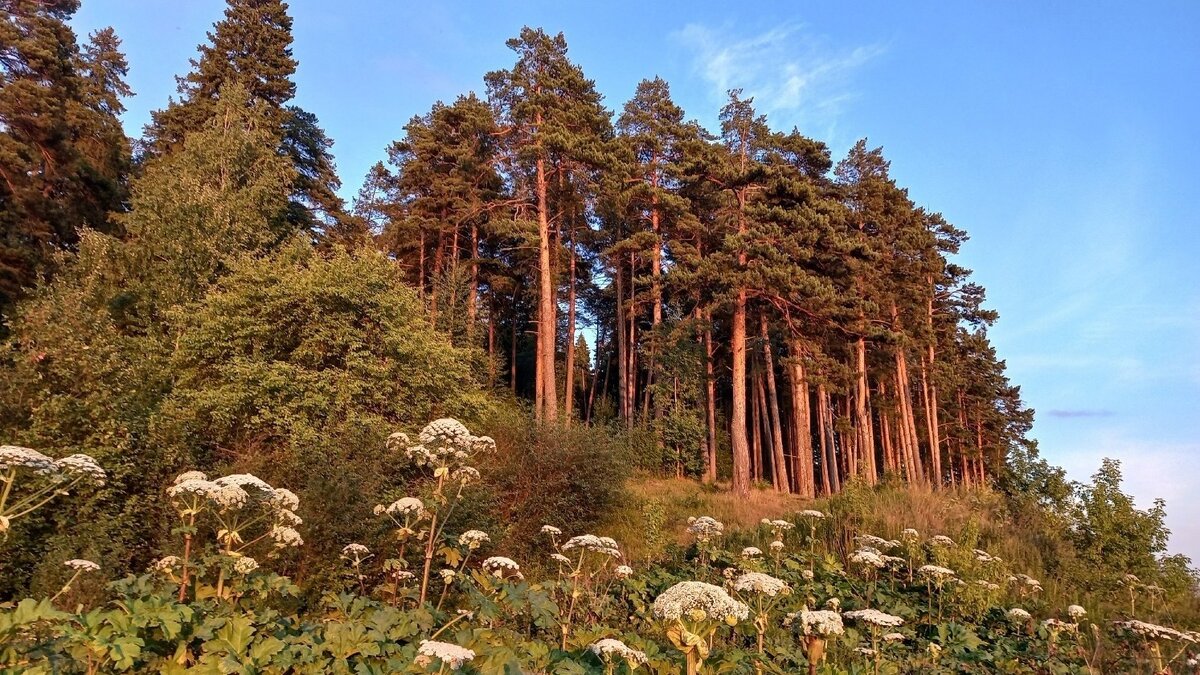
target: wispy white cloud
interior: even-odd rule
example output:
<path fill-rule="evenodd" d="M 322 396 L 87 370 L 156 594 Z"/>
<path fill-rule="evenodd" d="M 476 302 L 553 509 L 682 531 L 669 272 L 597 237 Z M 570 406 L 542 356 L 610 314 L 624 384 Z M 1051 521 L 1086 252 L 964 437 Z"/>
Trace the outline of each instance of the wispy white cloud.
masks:
<path fill-rule="evenodd" d="M 1046 414 L 1051 417 L 1062 419 L 1087 418 L 1105 418 L 1114 416 L 1115 412 L 1111 410 L 1099 409 L 1050 409 Z"/>
<path fill-rule="evenodd" d="M 828 40 L 804 30 L 803 26 L 795 24 L 780 26 L 756 35 L 741 35 L 727 25 L 717 28 L 693 23 L 672 34 L 672 38 L 692 53 L 694 72 L 710 85 L 710 97 L 715 101 L 723 101 L 729 89 L 742 88 L 747 96 L 753 96 L 758 110 L 789 124 L 795 124 L 811 135 L 822 135 L 828 141 L 836 134 L 837 119 L 847 104 L 858 96 L 852 85 L 851 74 L 886 51 L 884 45 L 872 44 L 840 49 L 830 45 Z"/>

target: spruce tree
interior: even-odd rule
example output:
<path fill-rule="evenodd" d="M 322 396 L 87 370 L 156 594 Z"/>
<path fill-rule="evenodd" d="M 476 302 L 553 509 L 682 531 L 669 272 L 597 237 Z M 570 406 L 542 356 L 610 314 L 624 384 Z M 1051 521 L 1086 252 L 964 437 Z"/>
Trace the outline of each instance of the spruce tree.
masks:
<path fill-rule="evenodd" d="M 279 151 L 291 159 L 296 175 L 292 187 L 289 220 L 295 228 L 319 233 L 328 230 L 336 232 L 346 217 L 344 204 L 336 192 L 341 186 L 329 149 L 332 145 L 314 114 L 290 104 L 297 90 L 292 78 L 298 65 L 292 54 L 292 23 L 287 4 L 281 0 L 229 0 L 222 20 L 207 34 L 208 42 L 198 46 L 199 56 L 190 60 L 192 70 L 184 76 L 176 76 L 179 100 L 171 99 L 166 108 L 152 113 L 152 120 L 145 130 L 145 145 L 150 156 L 169 153 L 181 143 L 188 133 L 198 130 L 213 113 L 223 87 L 234 84 L 245 88 L 253 105 L 263 105 L 268 127 L 276 136 Z"/>

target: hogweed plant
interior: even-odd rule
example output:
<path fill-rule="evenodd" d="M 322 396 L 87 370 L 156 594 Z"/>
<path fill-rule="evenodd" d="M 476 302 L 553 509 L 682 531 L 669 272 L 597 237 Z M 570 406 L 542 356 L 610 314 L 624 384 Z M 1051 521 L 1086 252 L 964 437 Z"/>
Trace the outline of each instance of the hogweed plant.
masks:
<path fill-rule="evenodd" d="M 841 614 L 834 609 L 812 610 L 804 608 L 801 612 L 788 614 L 785 625 L 793 624 L 798 617 L 803 639 L 803 644 L 808 666 L 809 675 L 815 675 L 819 664 L 825 660 L 828 640 L 845 633 Z"/>
<path fill-rule="evenodd" d="M 934 564 L 927 564 L 919 568 L 918 572 L 925 581 L 927 589 L 928 614 L 932 620 L 932 604 L 936 589 L 937 602 L 938 606 L 937 620 L 941 622 L 943 611 L 943 598 L 945 586 L 949 583 L 957 581 L 954 570 Z"/>
<path fill-rule="evenodd" d="M 622 662 L 626 664 L 630 673 L 636 671 L 639 666 L 647 662 L 647 657 L 645 653 L 630 647 L 620 640 L 609 638 L 603 638 L 588 646 L 588 650 L 597 656 L 605 666 L 605 675 L 615 675 L 617 666 Z"/>
<path fill-rule="evenodd" d="M 70 592 L 81 575 L 86 573 L 97 572 L 100 570 L 100 566 L 96 563 L 89 560 L 81 559 L 73 559 L 65 562 L 64 565 L 73 570 L 73 574 L 58 592 L 50 598 L 50 602 L 52 603 L 62 596 Z"/>
<path fill-rule="evenodd" d="M 1184 654 L 1189 647 L 1197 643 L 1200 635 L 1156 624 L 1132 619 L 1112 623 L 1118 633 L 1134 639 L 1149 657 L 1149 661 L 1154 673 L 1169 673 L 1170 665 Z M 1169 647 L 1172 642 L 1181 645 L 1179 649 L 1169 656 L 1164 656 L 1163 649 Z"/>
<path fill-rule="evenodd" d="M 719 540 L 724 534 L 724 524 L 709 516 L 700 516 L 698 517 L 688 517 L 687 522 L 687 530 L 692 536 L 698 551 L 698 562 L 701 568 L 707 567 L 716 552 L 720 549 Z"/>
<path fill-rule="evenodd" d="M 350 565 L 350 572 L 352 577 L 359 587 L 360 594 L 366 594 L 365 583 L 366 578 L 362 568 L 364 563 L 374 556 L 364 544 L 352 543 L 344 547 L 341 553 L 340 557 Z"/>
<path fill-rule="evenodd" d="M 868 589 L 865 600 L 867 605 L 870 606 L 874 598 L 879 570 L 884 568 L 887 564 L 882 553 L 877 548 L 870 546 L 863 546 L 854 552 L 849 559 L 850 563 L 861 570 L 868 583 Z"/>
<path fill-rule="evenodd" d="M 871 645 L 867 654 L 873 658 L 874 674 L 879 675 L 881 652 L 879 648 L 879 633 L 882 628 L 892 628 L 901 626 L 904 622 L 902 618 L 873 609 L 862 609 L 844 612 L 842 617 L 866 624 L 869 628 L 871 639 Z"/>
<path fill-rule="evenodd" d="M 458 563 L 453 568 L 457 575 L 462 573 L 470 560 L 472 554 L 490 541 L 489 535 L 481 530 L 472 529 L 466 531 L 459 535 L 457 542 L 461 550 L 457 550 L 447 556 L 447 561 L 452 564 Z M 451 586 L 443 583 L 443 589 L 440 595 L 436 608 L 440 610 L 445 601 Z"/>
<path fill-rule="evenodd" d="M 594 603 L 607 595 L 612 584 L 618 577 L 627 578 L 633 573 L 626 565 L 614 565 L 623 558 L 618 543 L 611 538 L 587 534 L 572 537 L 562 544 L 551 557 L 558 565 L 560 581 L 564 586 L 564 601 L 560 603 L 559 618 L 562 648 L 566 650 L 579 600 L 586 595 Z M 553 545 L 562 533 L 558 528 L 547 525 L 542 531 L 550 535 Z M 599 586 L 605 582 L 609 585 L 600 593 Z"/>
<path fill-rule="evenodd" d="M 247 553 L 255 544 L 271 542 L 266 554 L 272 558 L 282 550 L 303 545 L 303 537 L 294 528 L 303 522 L 295 512 L 299 505 L 299 498 L 288 489 L 277 489 L 252 474 L 233 474 L 210 481 L 202 472 L 190 471 L 179 475 L 167 492 L 180 517 L 180 524 L 175 531 L 184 533 L 184 549 L 181 564 L 179 599 L 186 599 L 189 585 L 191 564 L 198 517 L 207 513 L 215 520 L 217 545 L 220 551 L 218 578 L 214 592 L 217 598 L 233 596 L 226 593 L 225 585 L 227 578 L 248 576 L 259 564 Z"/>
<path fill-rule="evenodd" d="M 407 460 L 428 473 L 431 480 L 431 499 L 426 506 L 429 522 L 424 538 L 424 552 L 418 604 L 424 604 L 427 597 L 433 558 L 442 539 L 445 526 L 458 504 L 466 487 L 480 479 L 480 473 L 468 463 L 480 453 L 495 452 L 495 441 L 488 436 L 475 436 L 460 422 L 451 418 L 442 418 L 429 423 L 421 431 L 415 445 L 405 433 L 393 433 L 387 440 L 387 449 L 401 452 Z"/>
<path fill-rule="evenodd" d="M 103 486 L 107 477 L 106 473 L 93 458 L 85 454 L 76 454 L 56 460 L 30 448 L 0 444 L 0 542 L 5 541 L 14 522 L 31 514 L 58 497 L 69 495 L 72 489 L 81 484 Z"/>
<path fill-rule="evenodd" d="M 772 576 L 758 572 L 749 572 L 737 577 L 731 585 L 738 597 L 753 610 L 753 624 L 756 630 L 758 654 L 765 655 L 764 638 L 768 628 L 772 623 L 770 614 L 780 601 L 791 595 L 793 589 L 785 582 Z M 756 669 L 761 673 L 761 665 L 756 664 Z"/>
<path fill-rule="evenodd" d="M 721 624 L 732 626 L 749 617 L 749 607 L 733 598 L 721 587 L 698 581 L 684 581 L 671 586 L 656 598 L 653 604 L 653 615 L 666 624 L 666 634 L 669 640 L 685 657 L 685 671 L 687 675 L 697 675 L 710 652 L 710 641 Z"/>
<path fill-rule="evenodd" d="M 819 522 L 826 517 L 822 511 L 811 509 L 800 511 L 798 515 L 806 520 L 809 526 L 809 535 L 808 539 L 809 545 L 809 568 L 810 572 L 815 572 L 815 553 L 816 531 Z"/>

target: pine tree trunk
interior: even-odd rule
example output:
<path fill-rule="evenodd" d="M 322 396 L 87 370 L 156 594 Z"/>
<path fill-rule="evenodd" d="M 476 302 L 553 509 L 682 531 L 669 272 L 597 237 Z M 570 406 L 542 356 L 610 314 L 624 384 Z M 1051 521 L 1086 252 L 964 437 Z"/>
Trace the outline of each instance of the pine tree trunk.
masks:
<path fill-rule="evenodd" d="M 791 359 L 788 365 L 792 402 L 792 425 L 793 475 L 798 494 L 807 498 L 814 498 L 816 492 L 811 429 L 812 425 L 809 395 L 809 387 L 803 362 L 803 350 L 798 340 L 792 340 L 789 348 Z"/>
<path fill-rule="evenodd" d="M 938 398 L 936 384 L 932 379 L 932 370 L 934 366 L 936 354 L 936 335 L 933 322 L 934 311 L 933 306 L 934 286 L 931 275 L 926 277 L 931 290 L 927 303 L 927 319 L 930 336 L 926 354 L 922 358 L 921 376 L 926 398 L 925 403 L 928 441 L 930 450 L 931 470 L 934 486 L 939 487 L 942 483 L 941 442 L 938 415 Z"/>
<path fill-rule="evenodd" d="M 838 458 L 833 430 L 832 408 L 829 394 L 824 384 L 820 383 L 817 389 L 819 438 L 823 455 L 823 486 L 826 494 L 840 493 L 841 487 Z"/>
<path fill-rule="evenodd" d="M 643 394 L 642 416 L 645 421 L 650 419 L 653 390 L 653 386 L 658 376 L 656 364 L 658 335 L 655 331 L 662 321 L 663 305 L 661 283 L 661 265 L 662 247 L 660 227 L 659 199 L 657 191 L 659 180 L 656 168 L 652 168 L 652 190 L 650 215 L 654 242 L 651 260 L 652 328 L 647 366 L 647 379 Z M 651 166 L 656 167 L 658 162 L 657 154 L 652 159 Z M 653 420 L 659 419 L 658 410 L 655 408 Z M 658 443 L 661 449 L 661 437 L 657 435 Z"/>
<path fill-rule="evenodd" d="M 704 330 L 705 376 L 705 412 L 708 453 L 705 478 L 706 482 L 716 482 L 718 473 L 718 447 L 716 421 L 716 382 L 714 360 L 714 348 L 712 336 L 711 315 L 707 315 Z"/>
<path fill-rule="evenodd" d="M 938 416 L 938 407 L 936 387 L 931 381 L 930 375 L 931 365 L 931 359 L 934 353 L 934 349 L 931 343 L 927 355 L 922 355 L 920 366 L 920 375 L 922 390 L 923 406 L 925 414 L 927 442 L 929 446 L 930 473 L 934 488 L 942 486 L 941 446 Z"/>
<path fill-rule="evenodd" d="M 576 307 L 576 258 L 574 225 L 572 224 L 569 267 L 568 312 L 565 383 L 564 388 L 564 418 L 565 424 L 570 425 L 573 413 L 575 391 L 574 391 Z"/>
<path fill-rule="evenodd" d="M 624 274 L 621 268 L 620 258 L 618 258 L 614 270 L 616 286 L 616 313 L 618 352 L 618 376 L 617 380 L 618 388 L 618 416 L 625 424 L 627 428 L 632 428 L 632 421 L 628 415 L 628 405 L 627 396 L 630 389 L 626 384 L 629 376 L 628 367 L 628 335 L 626 325 L 624 286 Z"/>
<path fill-rule="evenodd" d="M 468 339 L 474 346 L 474 340 L 478 310 L 479 281 L 478 270 L 478 224 L 471 224 L 471 278 L 468 304 L 467 309 L 467 333 Z"/>
<path fill-rule="evenodd" d="M 885 473 L 900 473 L 896 451 L 892 443 L 891 426 L 890 420 L 892 416 L 886 409 L 880 408 L 880 430 Z M 886 383 L 880 379 L 877 384 L 879 398 L 886 401 L 887 397 Z"/>
<path fill-rule="evenodd" d="M 637 386 L 639 375 L 637 364 L 637 329 L 635 269 L 636 261 L 635 253 L 630 252 L 630 275 L 628 328 L 629 334 L 627 354 L 629 359 L 627 384 L 628 390 L 626 398 L 627 403 L 629 424 L 633 425 L 636 418 Z"/>
<path fill-rule="evenodd" d="M 419 296 L 423 301 L 426 296 L 426 253 L 425 232 L 424 228 L 419 228 L 419 254 L 418 277 L 418 290 Z"/>
<path fill-rule="evenodd" d="M 877 473 L 875 469 L 875 453 L 873 428 L 870 411 L 870 398 L 867 374 L 865 339 L 860 336 L 855 344 L 857 380 L 856 384 L 854 417 L 856 426 L 858 471 L 867 481 L 870 486 L 877 483 Z"/>
<path fill-rule="evenodd" d="M 747 436 L 746 403 L 747 396 L 746 383 L 746 291 L 742 288 L 737 294 L 731 326 L 732 382 L 731 440 L 733 464 L 732 486 L 735 493 L 740 496 L 748 496 L 750 487 L 749 462 L 750 453 Z"/>
<path fill-rule="evenodd" d="M 769 428 L 765 427 L 762 419 L 763 415 L 761 376 L 755 359 L 752 358 L 749 367 L 749 383 L 751 399 L 750 419 L 751 439 L 752 474 L 754 483 L 760 484 L 764 481 L 765 471 L 764 465 L 768 453 L 763 449 L 770 446 L 770 435 Z"/>
<path fill-rule="evenodd" d="M 788 463 L 785 455 L 782 423 L 772 350 L 767 319 L 765 314 L 760 314 L 760 336 L 763 342 L 764 362 L 767 384 L 767 401 L 773 428 L 773 461 L 778 467 L 779 483 L 776 489 L 785 492 L 791 492 L 791 483 L 788 471 Z"/>
<path fill-rule="evenodd" d="M 488 368 L 489 388 L 493 388 L 496 386 L 497 372 L 496 345 L 495 322 L 495 307 L 494 302 L 489 300 L 488 317 Z"/>
<path fill-rule="evenodd" d="M 518 339 L 516 311 L 514 307 L 510 330 L 511 334 L 510 357 L 510 387 L 513 394 L 517 394 L 517 337 Z"/>
<path fill-rule="evenodd" d="M 538 308 L 536 388 L 535 397 L 535 416 L 540 421 L 553 422 L 557 414 L 557 399 L 555 369 L 556 329 L 555 306 L 556 294 L 551 263 L 551 240 L 547 201 L 547 182 L 544 158 L 539 156 L 536 161 L 536 188 L 538 207 L 540 290 Z M 539 112 L 535 122 L 539 130 L 543 122 Z"/>
<path fill-rule="evenodd" d="M 439 283 L 442 279 L 443 260 L 445 243 L 445 232 L 439 228 L 435 250 L 433 269 L 431 275 L 430 310 L 430 321 L 436 329 L 438 323 L 439 299 Z"/>

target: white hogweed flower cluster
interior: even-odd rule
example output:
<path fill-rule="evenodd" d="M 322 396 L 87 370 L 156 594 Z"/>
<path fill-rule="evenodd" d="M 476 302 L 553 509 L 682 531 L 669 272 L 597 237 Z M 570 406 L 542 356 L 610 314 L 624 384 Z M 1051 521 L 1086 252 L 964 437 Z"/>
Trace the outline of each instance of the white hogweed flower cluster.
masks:
<path fill-rule="evenodd" d="M 495 451 L 495 441 L 487 436 L 475 436 L 460 422 L 451 418 L 442 418 L 429 423 L 420 432 L 417 444 L 413 444 L 405 433 L 393 433 L 387 441 L 388 448 L 401 448 L 408 459 L 418 466 L 431 468 L 438 477 L 444 476 L 467 482 L 478 479 L 478 472 L 474 470 L 452 473 L 452 469 L 467 468 L 465 462 L 478 453 Z"/>
<path fill-rule="evenodd" d="M 0 471 L 7 471 L 13 468 L 19 468 L 26 469 L 38 474 L 45 475 L 56 473 L 58 467 L 55 460 L 33 449 L 19 446 L 7 445 L 0 445 Z"/>
<path fill-rule="evenodd" d="M 373 508 L 375 515 L 387 514 L 393 516 L 399 516 L 415 520 L 423 519 L 427 513 L 423 503 L 419 498 L 413 497 L 403 497 L 387 505 L 377 505 Z"/>
<path fill-rule="evenodd" d="M 157 574 L 170 574 L 181 564 L 181 560 L 176 556 L 172 555 L 168 555 L 151 563 L 148 569 L 149 572 Z"/>
<path fill-rule="evenodd" d="M 827 610 L 809 610 L 805 609 L 799 613 L 801 628 L 804 635 L 809 636 L 829 637 L 844 634 L 844 628 L 842 617 L 837 611 Z"/>
<path fill-rule="evenodd" d="M 626 565 L 619 565 L 614 570 L 614 576 L 618 579 L 627 579 L 633 576 L 634 572 L 632 568 Z"/>
<path fill-rule="evenodd" d="M 873 548 L 865 547 L 854 552 L 850 557 L 850 562 L 866 567 L 870 567 L 878 569 L 884 567 L 886 563 L 879 551 Z"/>
<path fill-rule="evenodd" d="M 743 548 L 740 555 L 744 559 L 751 559 L 759 557 L 763 555 L 763 552 L 757 547 L 750 546 Z"/>
<path fill-rule="evenodd" d="M 634 667 L 647 662 L 647 657 L 644 652 L 633 649 L 620 640 L 609 638 L 603 638 L 588 646 L 588 650 L 595 654 L 606 663 L 612 663 L 615 658 L 623 659 Z"/>
<path fill-rule="evenodd" d="M 955 571 L 949 568 L 931 564 L 921 566 L 917 572 L 922 576 L 927 577 L 935 581 L 942 581 L 955 576 Z"/>
<path fill-rule="evenodd" d="M 233 569 L 236 574 L 247 575 L 259 568 L 259 565 L 255 559 L 247 556 L 239 556 L 234 560 Z"/>
<path fill-rule="evenodd" d="M 843 616 L 848 619 L 859 621 L 880 627 L 895 627 L 903 625 L 904 621 L 901 617 L 891 615 L 875 609 L 861 609 L 844 612 Z"/>
<path fill-rule="evenodd" d="M 753 593 L 765 595 L 772 597 L 779 595 L 785 596 L 790 594 L 791 590 L 787 583 L 770 575 L 757 572 L 748 572 L 738 577 L 733 583 L 734 590 L 740 593 Z"/>
<path fill-rule="evenodd" d="M 576 549 L 580 549 L 606 555 L 618 559 L 621 555 L 618 544 L 613 538 L 587 534 L 572 537 L 560 547 L 564 551 Z"/>
<path fill-rule="evenodd" d="M 543 525 L 540 531 L 542 534 L 546 534 L 552 537 L 562 536 L 562 530 L 558 528 L 551 525 Z"/>
<path fill-rule="evenodd" d="M 490 574 L 498 578 L 512 577 L 517 578 L 522 578 L 519 565 L 510 558 L 499 556 L 493 556 L 483 561 L 481 567 Z"/>
<path fill-rule="evenodd" d="M 893 540 L 888 540 L 874 535 L 866 534 L 855 536 L 856 541 L 864 548 L 868 547 L 876 549 L 880 551 L 886 551 L 900 546 L 900 542 Z"/>
<path fill-rule="evenodd" d="M 1055 618 L 1049 618 L 1041 621 L 1041 626 L 1052 633 L 1056 633 L 1064 630 L 1073 632 L 1078 629 L 1078 624 L 1066 622 Z"/>
<path fill-rule="evenodd" d="M 978 562 L 985 563 L 1000 562 L 1003 560 L 1000 557 L 991 555 L 987 551 L 980 549 L 974 549 L 973 552 Z"/>
<path fill-rule="evenodd" d="M 292 548 L 301 546 L 305 543 L 299 532 L 293 528 L 288 526 L 277 525 L 272 527 L 269 534 L 270 538 L 274 541 L 276 548 Z"/>
<path fill-rule="evenodd" d="M 1008 620 L 1015 623 L 1024 623 L 1029 621 L 1032 617 L 1029 612 L 1021 608 L 1011 608 L 1005 613 Z"/>
<path fill-rule="evenodd" d="M 92 572 L 100 570 L 100 565 L 92 561 L 84 559 L 72 559 L 64 562 L 65 566 L 80 572 Z"/>
<path fill-rule="evenodd" d="M 560 553 L 554 553 L 550 555 L 551 559 L 560 564 L 569 566 L 573 564 L 571 560 L 566 556 Z"/>
<path fill-rule="evenodd" d="M 731 624 L 746 619 L 749 613 L 749 607 L 733 598 L 721 587 L 698 581 L 684 581 L 671 586 L 656 598 L 653 604 L 653 613 L 655 617 L 665 620 L 684 620 L 703 621 L 710 618 L 718 621 L 723 620 Z"/>
<path fill-rule="evenodd" d="M 907 639 L 904 634 L 897 632 L 892 632 L 886 634 L 882 636 L 882 639 L 887 642 L 901 642 Z"/>
<path fill-rule="evenodd" d="M 709 516 L 701 516 L 699 517 L 689 517 L 687 521 L 688 525 L 687 531 L 692 534 L 698 543 L 705 543 L 724 534 L 724 524 Z"/>
<path fill-rule="evenodd" d="M 1087 615 L 1087 612 L 1081 605 L 1073 604 L 1068 606 L 1066 611 L 1069 617 L 1077 621 L 1081 619 Z"/>
<path fill-rule="evenodd" d="M 784 545 L 783 541 L 779 540 L 773 540 L 769 545 L 769 550 L 775 553 L 780 553 L 784 549 Z"/>
<path fill-rule="evenodd" d="M 74 454 L 55 461 L 57 470 L 67 477 L 80 477 L 100 485 L 105 483 L 107 475 L 104 469 L 91 457 L 85 454 Z"/>
<path fill-rule="evenodd" d="M 418 648 L 418 655 L 428 661 L 436 658 L 445 666 L 453 670 L 475 659 L 475 651 L 450 643 L 427 640 L 422 640 Z"/>
<path fill-rule="evenodd" d="M 905 528 L 901 533 L 901 539 L 908 541 L 914 541 L 919 539 L 919 534 L 917 530 L 912 528 Z"/>
<path fill-rule="evenodd" d="M 1118 629 L 1136 634 L 1146 639 L 1157 640 L 1162 639 L 1181 642 L 1196 642 L 1195 638 L 1190 634 L 1168 627 L 1137 620 L 1114 621 L 1113 625 Z"/>
<path fill-rule="evenodd" d="M 340 554 L 343 559 L 352 560 L 357 564 L 371 556 L 370 550 L 364 545 L 357 543 L 352 543 L 345 546 Z"/>
<path fill-rule="evenodd" d="M 465 546 L 470 550 L 476 550 L 484 544 L 490 541 L 489 537 L 484 531 L 471 529 L 464 532 L 458 538 L 459 545 Z"/>
<path fill-rule="evenodd" d="M 823 512 L 818 510 L 809 509 L 801 511 L 798 515 L 801 517 L 815 519 L 822 519 L 826 517 L 826 516 Z"/>
<path fill-rule="evenodd" d="M 948 546 L 952 547 L 956 545 L 954 541 L 950 537 L 943 535 L 938 534 L 931 538 L 931 543 L 942 546 Z"/>

